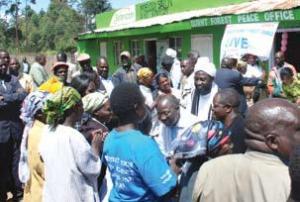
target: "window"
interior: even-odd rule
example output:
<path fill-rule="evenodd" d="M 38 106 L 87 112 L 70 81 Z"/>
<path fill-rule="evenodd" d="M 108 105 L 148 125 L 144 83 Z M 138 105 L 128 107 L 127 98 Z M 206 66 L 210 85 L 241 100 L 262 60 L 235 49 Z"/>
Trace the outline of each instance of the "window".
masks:
<path fill-rule="evenodd" d="M 137 56 L 141 55 L 141 43 L 139 41 L 135 40 L 132 40 L 130 46 L 131 44 L 130 48 L 131 46 L 131 52 L 132 56 Z"/>
<path fill-rule="evenodd" d="M 114 65 L 116 65 L 116 66 L 120 64 L 121 63 L 120 58 L 120 54 L 122 49 L 122 45 L 120 41 L 116 41 L 113 43 L 114 59 Z"/>
<path fill-rule="evenodd" d="M 169 38 L 169 47 L 177 51 L 177 58 L 181 58 L 182 54 L 182 37 L 173 37 Z"/>

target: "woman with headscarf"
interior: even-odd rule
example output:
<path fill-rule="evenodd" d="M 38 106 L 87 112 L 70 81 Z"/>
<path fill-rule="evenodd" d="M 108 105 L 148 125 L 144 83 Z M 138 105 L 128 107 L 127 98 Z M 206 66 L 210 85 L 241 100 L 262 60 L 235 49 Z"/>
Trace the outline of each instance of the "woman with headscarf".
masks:
<path fill-rule="evenodd" d="M 85 112 L 81 121 L 81 125 L 79 129 L 84 134 L 89 141 L 90 132 L 96 129 L 102 129 L 103 132 L 108 132 L 111 128 L 106 125 L 110 123 L 110 122 L 112 118 L 112 113 L 110 109 L 110 105 L 108 96 L 109 95 L 98 92 L 94 92 L 83 97 L 83 100 L 82 98 L 84 112 Z"/>
<path fill-rule="evenodd" d="M 82 100 L 83 102 L 83 107 L 85 112 L 82 119 L 81 124 L 80 131 L 89 139 L 91 132 L 98 129 L 102 129 L 102 131 L 108 132 L 112 129 L 109 124 L 110 124 L 112 117 L 112 113 L 110 107 L 109 98 L 107 94 L 102 93 L 98 92 L 94 92 L 85 96 Z M 101 170 L 101 174 L 98 180 L 100 188 L 100 197 L 101 201 L 108 201 L 109 194 L 112 187 L 112 183 L 109 171 L 108 171 L 104 165 Z"/>
<path fill-rule="evenodd" d="M 45 166 L 45 182 L 43 194 L 43 202 L 61 201 L 84 202 L 99 202 L 97 183 L 97 178 L 100 172 L 101 166 L 99 155 L 102 145 L 103 138 L 101 130 L 94 132 L 92 141 L 90 145 L 81 133 L 74 129 L 75 124 L 80 118 L 83 112 L 81 97 L 79 93 L 74 89 L 70 87 L 63 87 L 61 90 L 54 94 L 47 100 L 43 109 L 46 116 L 46 121 L 48 125 L 44 130 L 42 139 L 40 145 L 40 154 Z"/>
<path fill-rule="evenodd" d="M 153 107 L 154 100 L 153 97 L 152 88 L 151 90 L 154 75 L 151 69 L 147 67 L 144 67 L 138 70 L 137 75 L 139 86 L 139 87 L 142 93 L 145 98 L 145 103 L 148 107 L 152 109 Z"/>
<path fill-rule="evenodd" d="M 39 155 L 38 148 L 40 141 L 43 129 L 45 125 L 45 119 L 42 112 L 43 105 L 49 94 L 45 92 L 36 91 L 29 94 L 25 99 L 22 106 L 20 118 L 21 118 L 25 125 L 21 146 L 21 152 L 19 164 L 19 177 L 21 182 L 25 184 L 24 193 L 24 202 L 38 202 L 42 201 L 42 193 L 44 181 L 44 166 L 41 160 Z"/>

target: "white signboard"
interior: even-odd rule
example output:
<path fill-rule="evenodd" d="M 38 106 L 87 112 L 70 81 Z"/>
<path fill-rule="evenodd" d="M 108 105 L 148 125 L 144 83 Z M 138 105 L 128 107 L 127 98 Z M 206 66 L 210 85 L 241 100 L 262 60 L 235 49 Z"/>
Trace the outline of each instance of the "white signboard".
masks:
<path fill-rule="evenodd" d="M 253 23 L 249 24 L 241 24 L 227 25 L 222 41 L 221 48 L 220 58 L 222 59 L 224 57 L 229 56 L 237 58 L 241 58 L 245 54 L 247 53 L 255 55 L 259 57 L 263 60 L 268 59 L 272 47 L 274 35 L 275 35 L 278 25 L 278 23 Z"/>
<path fill-rule="evenodd" d="M 132 5 L 125 8 L 123 8 L 118 10 L 114 13 L 110 23 L 110 27 L 120 26 L 122 25 L 126 25 L 132 23 L 136 21 L 136 14 L 135 5 Z"/>

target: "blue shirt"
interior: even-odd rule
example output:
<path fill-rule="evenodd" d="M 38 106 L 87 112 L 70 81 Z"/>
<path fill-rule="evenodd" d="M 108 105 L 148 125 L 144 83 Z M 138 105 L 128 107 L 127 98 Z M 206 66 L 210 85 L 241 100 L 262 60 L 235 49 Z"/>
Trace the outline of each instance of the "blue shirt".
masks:
<path fill-rule="evenodd" d="M 155 142 L 149 137 L 136 130 L 131 130 L 120 132 L 113 130 L 106 138 L 103 151 L 103 161 L 107 166 L 110 172 L 113 183 L 113 187 L 110 196 L 109 201 L 113 202 L 116 201 L 155 201 L 160 197 L 166 194 L 176 186 L 176 177 L 170 168 Z"/>

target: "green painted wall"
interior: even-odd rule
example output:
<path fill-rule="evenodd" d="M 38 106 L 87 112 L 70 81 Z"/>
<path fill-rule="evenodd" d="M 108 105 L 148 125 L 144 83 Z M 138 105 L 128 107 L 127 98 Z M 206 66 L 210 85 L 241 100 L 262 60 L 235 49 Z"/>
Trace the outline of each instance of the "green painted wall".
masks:
<path fill-rule="evenodd" d="M 179 36 L 183 38 L 182 47 L 182 55 L 184 58 L 191 49 L 191 35 L 196 34 L 213 34 L 213 56 L 215 65 L 218 67 L 220 66 L 219 56 L 220 58 L 220 50 L 222 38 L 225 29 L 225 25 L 221 23 L 220 25 L 208 26 L 194 26 L 200 24 L 194 24 L 195 20 L 208 19 L 215 18 L 213 17 L 202 18 L 198 18 L 190 20 L 163 25 L 158 25 L 137 29 L 130 29 L 119 31 L 107 33 L 98 33 L 79 35 L 78 48 L 80 52 L 86 52 L 90 54 L 92 58 L 93 64 L 95 64 L 96 58 L 100 56 L 100 41 L 107 41 L 107 55 L 109 63 L 111 67 L 111 74 L 117 67 L 117 65 L 114 65 L 114 59 L 113 43 L 116 41 L 122 41 L 122 50 L 130 50 L 130 46 L 131 40 L 137 40 L 141 43 L 141 47 L 145 55 L 144 39 L 150 38 L 163 39 L 168 38 L 174 36 Z M 285 21 L 281 21 L 278 28 L 300 28 L 300 8 L 293 9 L 294 15 L 296 20 Z M 241 15 L 232 15 L 232 19 L 239 18 L 237 17 Z M 233 19 L 232 23 L 237 23 L 237 21 Z M 262 12 L 259 16 L 263 16 Z"/>
<path fill-rule="evenodd" d="M 208 0 L 210 1 L 204 0 L 150 0 L 149 1 L 135 5 L 136 13 L 136 20 L 146 19 L 157 16 L 175 13 L 180 12 L 189 11 L 199 9 L 211 8 L 229 5 L 241 3 L 251 1 L 249 0 Z M 102 13 L 96 16 L 96 25 L 97 29 L 102 28 L 109 27 L 111 19 L 116 10 Z"/>

